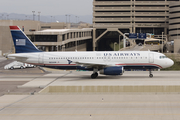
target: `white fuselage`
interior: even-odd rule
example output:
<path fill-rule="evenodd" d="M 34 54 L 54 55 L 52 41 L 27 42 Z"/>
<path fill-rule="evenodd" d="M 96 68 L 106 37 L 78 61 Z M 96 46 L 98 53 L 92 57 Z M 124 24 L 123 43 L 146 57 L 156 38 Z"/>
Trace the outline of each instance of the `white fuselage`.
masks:
<path fill-rule="evenodd" d="M 59 69 L 83 69 L 90 68 L 94 65 L 100 65 L 98 64 L 105 66 L 122 66 L 126 69 L 132 68 L 137 69 L 157 69 L 166 68 L 171 66 L 175 63 L 170 59 L 168 58 L 163 54 L 155 52 L 145 51 L 112 51 L 114 52 L 109 51 L 105 51 L 103 52 L 43 52 L 29 53 L 25 53 L 13 54 L 9 55 L 9 58 L 14 57 L 18 60 L 22 62 L 48 67 L 51 67 Z M 98 68 L 96 69 L 100 69 L 102 68 Z"/>

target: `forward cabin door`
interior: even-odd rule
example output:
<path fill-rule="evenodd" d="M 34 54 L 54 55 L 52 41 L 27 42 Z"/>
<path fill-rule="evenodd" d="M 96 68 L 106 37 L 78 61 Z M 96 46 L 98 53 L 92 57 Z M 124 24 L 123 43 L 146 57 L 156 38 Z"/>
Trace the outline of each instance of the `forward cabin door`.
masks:
<path fill-rule="evenodd" d="M 153 53 L 149 53 L 149 63 L 154 63 L 154 54 Z"/>
<path fill-rule="evenodd" d="M 44 59 L 43 61 L 44 57 L 43 59 L 44 55 L 45 54 L 41 53 L 39 55 L 38 61 L 40 64 L 44 64 Z"/>

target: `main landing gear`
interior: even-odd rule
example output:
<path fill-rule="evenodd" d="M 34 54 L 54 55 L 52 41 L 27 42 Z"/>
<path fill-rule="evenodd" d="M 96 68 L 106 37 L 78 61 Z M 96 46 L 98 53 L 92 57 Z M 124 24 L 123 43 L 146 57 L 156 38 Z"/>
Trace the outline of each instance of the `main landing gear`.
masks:
<path fill-rule="evenodd" d="M 92 74 L 91 77 L 93 79 L 97 78 L 98 74 L 97 72 L 96 72 Z"/>
<path fill-rule="evenodd" d="M 151 69 L 149 71 L 149 77 L 152 78 L 153 76 Z"/>
<path fill-rule="evenodd" d="M 98 72 L 97 74 L 98 70 L 99 69 L 95 69 L 94 68 L 93 73 L 91 76 L 92 79 L 94 79 L 98 77 Z"/>

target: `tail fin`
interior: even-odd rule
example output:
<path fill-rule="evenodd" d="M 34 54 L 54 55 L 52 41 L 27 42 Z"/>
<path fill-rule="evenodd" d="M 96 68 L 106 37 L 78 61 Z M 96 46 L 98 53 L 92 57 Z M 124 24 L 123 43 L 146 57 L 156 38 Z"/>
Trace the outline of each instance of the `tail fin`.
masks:
<path fill-rule="evenodd" d="M 18 26 L 10 26 L 10 28 L 14 44 L 16 52 L 17 53 L 24 53 L 37 52 L 41 52 L 29 39 L 24 33 Z"/>

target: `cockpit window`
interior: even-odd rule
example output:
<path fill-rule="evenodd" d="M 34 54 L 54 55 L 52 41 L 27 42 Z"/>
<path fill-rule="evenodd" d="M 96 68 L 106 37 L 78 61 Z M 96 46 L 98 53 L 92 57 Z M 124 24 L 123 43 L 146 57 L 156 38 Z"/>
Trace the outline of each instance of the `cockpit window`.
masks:
<path fill-rule="evenodd" d="M 160 59 L 168 58 L 166 56 L 160 56 Z"/>

